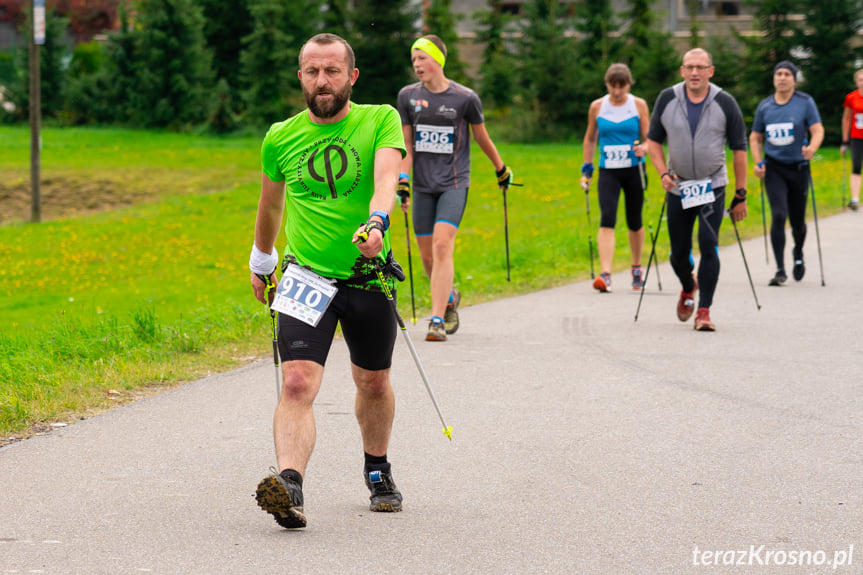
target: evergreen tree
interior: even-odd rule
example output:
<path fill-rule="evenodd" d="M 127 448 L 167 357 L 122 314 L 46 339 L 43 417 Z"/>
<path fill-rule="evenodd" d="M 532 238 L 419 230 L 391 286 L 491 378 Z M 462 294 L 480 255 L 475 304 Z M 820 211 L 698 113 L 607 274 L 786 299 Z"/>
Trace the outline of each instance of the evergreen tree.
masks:
<path fill-rule="evenodd" d="M 661 90 L 679 80 L 680 56 L 671 41 L 671 34 L 658 29 L 654 13 L 650 8 L 650 0 L 629 0 L 630 9 L 623 14 L 629 24 L 622 37 L 623 45 L 621 52 L 621 60 L 629 65 L 634 79 L 633 91 L 643 98 L 652 106 Z"/>
<path fill-rule="evenodd" d="M 360 77 L 354 88 L 352 99 L 358 103 L 395 105 L 399 90 L 413 79 L 410 58 L 410 47 L 416 37 L 415 21 L 419 15 L 409 0 L 357 0 L 355 9 L 350 13 L 351 33 L 350 41 L 356 56 L 357 66 L 360 70 Z"/>
<path fill-rule="evenodd" d="M 863 2 L 859 0 L 821 0 L 816 4 L 806 5 L 806 32 L 799 31 L 796 37 L 805 57 L 801 58 L 801 67 L 805 80 L 798 88 L 812 95 L 818 107 L 825 130 L 825 142 L 835 145 L 841 142 L 841 130 L 842 102 L 846 94 L 854 89 L 853 78 L 855 59 L 861 57 L 861 48 L 852 43 L 860 26 L 863 15 Z"/>
<path fill-rule="evenodd" d="M 485 104 L 495 107 L 507 107 L 513 104 L 515 84 L 512 71 L 515 67 L 514 57 L 508 51 L 504 33 L 509 20 L 503 13 L 501 9 L 502 0 L 488 0 L 488 10 L 476 11 L 472 17 L 477 27 L 477 43 L 484 45 L 483 60 L 480 66 L 481 83 L 479 91 Z"/>
<path fill-rule="evenodd" d="M 213 67 L 216 79 L 225 79 L 232 88 L 236 89 L 240 87 L 240 54 L 242 50 L 242 39 L 252 32 L 252 18 L 248 6 L 248 0 L 233 0 L 229 2 L 222 0 L 201 0 L 205 22 L 204 33 L 207 44 L 213 52 Z"/>
<path fill-rule="evenodd" d="M 304 109 L 305 105 L 299 80 L 297 76 L 299 51 L 305 41 L 318 32 L 321 21 L 321 13 L 317 2 L 313 0 L 292 0 L 286 3 L 282 0 L 250 0 L 249 6 L 253 22 L 252 32 L 243 39 L 244 49 L 241 55 L 243 96 L 247 109 L 244 119 L 245 123 L 256 126 L 268 126 L 274 122 L 282 120 Z"/>
<path fill-rule="evenodd" d="M 347 39 L 349 35 L 348 24 L 349 26 L 349 12 L 347 4 L 347 0 L 324 0 L 322 13 L 323 21 L 323 30 L 327 32 L 335 34 Z"/>
<path fill-rule="evenodd" d="M 536 125 L 525 127 L 525 132 L 532 127 L 540 137 L 551 137 L 583 128 L 588 104 L 573 98 L 573 87 L 580 77 L 580 70 L 576 69 L 576 47 L 568 30 L 571 21 L 563 14 L 558 0 L 532 0 L 523 5 L 525 16 L 521 25 L 522 34 L 518 45 L 521 67 L 519 71 L 520 87 L 526 106 L 534 113 Z"/>
<path fill-rule="evenodd" d="M 447 48 L 445 71 L 447 78 L 466 85 L 470 85 L 466 72 L 464 63 L 460 60 L 459 45 L 459 39 L 456 28 L 458 18 L 452 13 L 451 0 L 431 0 L 429 8 L 425 15 L 423 33 L 434 34 L 441 38 Z"/>
<path fill-rule="evenodd" d="M 137 86 L 132 100 L 135 122 L 143 126 L 181 128 L 206 120 L 213 100 L 209 93 L 213 87 L 212 56 L 205 43 L 203 31 L 204 21 L 201 7 L 192 0 L 142 0 L 138 5 L 137 24 L 140 28 L 138 49 L 136 61 L 137 73 Z"/>
<path fill-rule="evenodd" d="M 582 61 L 591 64 L 591 68 L 602 71 L 603 75 L 608 66 L 616 61 L 620 53 L 620 41 L 611 35 L 617 31 L 617 25 L 610 0 L 581 0 L 577 6 L 579 16 L 576 20 L 576 30 L 582 34 L 578 44 L 578 53 Z"/>
<path fill-rule="evenodd" d="M 773 71 L 776 64 L 784 60 L 796 60 L 790 55 L 796 42 L 795 36 L 799 27 L 790 15 L 799 13 L 801 6 L 801 0 L 748 0 L 756 10 L 753 16 L 753 22 L 757 27 L 759 35 L 755 37 L 748 37 L 736 33 L 737 38 L 744 45 L 744 53 L 739 102 L 747 118 L 753 116 L 759 100 L 774 92 Z"/>

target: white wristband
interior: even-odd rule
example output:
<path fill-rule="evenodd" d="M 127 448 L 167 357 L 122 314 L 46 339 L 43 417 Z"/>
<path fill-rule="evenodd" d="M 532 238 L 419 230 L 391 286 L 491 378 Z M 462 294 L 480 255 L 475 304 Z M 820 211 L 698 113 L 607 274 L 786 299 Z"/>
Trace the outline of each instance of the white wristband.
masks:
<path fill-rule="evenodd" d="M 267 254 L 262 251 L 253 243 L 253 245 L 250 256 L 249 265 L 250 270 L 254 273 L 262 275 L 268 275 L 274 272 L 279 263 L 279 258 L 275 249 L 271 254 Z"/>

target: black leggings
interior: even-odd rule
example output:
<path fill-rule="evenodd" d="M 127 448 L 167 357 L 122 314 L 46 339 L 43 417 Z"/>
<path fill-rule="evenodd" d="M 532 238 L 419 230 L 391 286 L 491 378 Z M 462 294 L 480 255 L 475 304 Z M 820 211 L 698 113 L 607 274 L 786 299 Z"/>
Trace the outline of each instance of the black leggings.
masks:
<path fill-rule="evenodd" d="M 806 235 L 807 227 L 805 221 L 810 172 L 808 163 L 797 165 L 787 165 L 767 158 L 764 182 L 772 213 L 770 237 L 778 269 L 784 270 L 784 250 L 786 241 L 785 226 L 786 218 L 790 222 L 794 243 L 794 258 L 802 257 L 802 250 Z"/>
<path fill-rule="evenodd" d="M 861 175 L 861 167 L 863 167 L 863 139 L 857 138 L 852 138 L 850 141 L 851 154 L 852 158 L 852 174 Z"/>
<path fill-rule="evenodd" d="M 643 227 L 642 218 L 642 210 L 644 202 L 644 191 L 638 165 L 628 168 L 612 169 L 600 168 L 598 182 L 598 196 L 601 213 L 600 227 L 615 228 L 620 192 L 622 188 L 624 194 L 627 226 L 630 231 L 638 231 Z"/>
<path fill-rule="evenodd" d="M 681 204 L 681 197 L 666 192 L 668 229 L 671 247 L 670 262 L 676 275 L 680 280 L 683 290 L 690 293 L 695 286 L 691 275 L 695 265 L 691 254 L 692 248 L 692 233 L 696 219 L 699 219 L 698 238 L 699 250 L 701 255 L 697 274 L 699 291 L 698 308 L 711 306 L 719 275 L 720 265 L 718 253 L 718 235 L 723 216 L 725 193 L 725 186 L 714 188 L 715 199 L 713 203 L 695 207 L 684 210 Z"/>

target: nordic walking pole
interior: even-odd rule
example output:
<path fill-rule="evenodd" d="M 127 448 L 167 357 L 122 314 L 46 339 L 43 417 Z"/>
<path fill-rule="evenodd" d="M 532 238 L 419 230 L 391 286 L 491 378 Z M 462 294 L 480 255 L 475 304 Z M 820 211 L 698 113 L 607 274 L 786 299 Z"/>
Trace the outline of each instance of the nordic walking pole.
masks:
<path fill-rule="evenodd" d="M 742 245 L 741 239 L 739 235 L 738 230 L 736 223 L 729 212 L 729 219 L 731 219 L 744 264 L 751 288 L 755 301 L 758 310 L 760 311 L 760 304 L 757 297 L 755 290 L 754 285 Z"/>
<path fill-rule="evenodd" d="M 407 212 L 405 212 L 406 240 L 407 238 L 407 255 L 409 267 L 409 271 L 411 292 L 412 322 L 415 326 L 416 322 L 415 299 L 412 268 L 411 247 L 410 232 Z"/>
<path fill-rule="evenodd" d="M 587 221 L 588 219 L 589 242 L 590 268 L 591 279 L 595 279 L 594 268 L 592 226 L 590 215 L 589 186 L 590 180 L 585 177 L 581 177 L 581 186 L 585 193 Z"/>
<path fill-rule="evenodd" d="M 506 258 L 507 274 L 506 278 L 509 283 L 510 279 L 510 253 L 509 249 L 508 228 L 508 221 L 507 198 L 507 187 L 503 187 L 502 191 L 503 197 L 504 218 L 505 228 L 505 240 Z"/>
<path fill-rule="evenodd" d="M 659 273 L 658 260 L 658 256 L 657 259 L 657 264 L 656 271 L 659 291 L 662 291 L 661 280 Z M 653 228 L 653 227 L 649 225 L 649 229 L 651 241 L 654 245 L 655 243 L 654 235 Z"/>
<path fill-rule="evenodd" d="M 843 154 L 842 167 L 842 201 L 841 208 L 844 210 L 846 206 L 845 197 L 846 199 L 846 193 L 847 179 L 846 175 L 847 163 L 847 148 L 845 154 Z"/>
<path fill-rule="evenodd" d="M 281 392 L 280 373 L 280 361 L 278 348 L 277 331 L 277 312 L 268 306 L 269 311 L 272 323 L 272 343 L 275 374 L 275 379 L 277 391 L 277 401 L 279 401 Z M 262 274 L 256 274 L 265 284 L 266 288 L 265 295 L 267 297 L 270 291 L 275 290 L 276 286 L 271 282 L 270 277 Z"/>
<path fill-rule="evenodd" d="M 763 178 L 759 178 L 760 184 L 760 193 L 762 222 L 763 226 L 763 231 L 765 251 L 765 261 L 769 266 L 768 244 L 766 222 L 766 217 L 764 207 L 764 197 L 765 191 Z"/>
<path fill-rule="evenodd" d="M 642 286 L 634 321 L 637 322 L 638 317 L 646 285 L 648 278 L 651 265 L 654 258 L 656 241 L 658 237 L 658 233 L 652 237 L 652 245 L 647 268 L 645 272 L 644 281 L 642 282 Z M 667 191 L 661 207 L 657 228 L 659 229 L 663 218 L 667 200 Z"/>
<path fill-rule="evenodd" d="M 816 232 L 816 237 L 818 250 L 821 279 L 821 284 L 823 288 L 825 285 L 822 254 L 821 248 L 820 235 L 818 223 L 816 200 L 813 180 L 810 171 L 809 178 L 810 188 L 812 197 L 813 215 Z"/>
<path fill-rule="evenodd" d="M 437 401 L 419 357 L 408 333 L 405 324 L 398 311 L 397 306 L 387 282 L 380 268 L 377 258 L 374 259 L 375 272 L 384 291 L 385 296 L 390 303 L 396 320 L 405 340 L 438 415 L 443 426 L 443 432 L 451 441 L 452 437 L 452 428 L 447 425 L 442 414 Z M 358 242 L 365 242 L 368 238 L 368 232 L 360 232 L 357 237 Z"/>

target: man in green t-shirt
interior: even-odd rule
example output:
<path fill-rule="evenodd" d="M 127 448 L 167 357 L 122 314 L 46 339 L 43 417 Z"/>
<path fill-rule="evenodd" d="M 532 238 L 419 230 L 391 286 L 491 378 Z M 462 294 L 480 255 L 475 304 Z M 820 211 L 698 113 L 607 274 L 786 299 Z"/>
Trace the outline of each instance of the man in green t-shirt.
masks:
<path fill-rule="evenodd" d="M 262 186 L 255 227 L 255 239 L 250 258 L 251 282 L 256 298 L 278 310 L 278 347 L 282 362 L 283 384 L 273 423 L 278 472 L 261 481 L 255 494 L 259 505 L 287 529 L 306 526 L 301 485 L 316 438 L 313 403 L 321 384 L 324 365 L 339 322 L 349 350 L 357 392 L 355 407 L 365 453 L 364 475 L 373 511 L 401 511 L 402 497 L 393 480 L 387 454 L 394 413 L 394 397 L 389 377 L 396 327 L 392 310 L 376 279 L 375 262 L 393 266 L 389 235 L 389 212 L 393 208 L 400 164 L 405 151 L 399 116 L 392 106 L 357 105 L 350 101 L 351 90 L 358 77 L 353 51 L 346 41 L 332 34 L 318 34 L 301 48 L 299 77 L 309 109 L 271 127 L 262 144 Z M 274 247 L 284 213 L 286 242 L 282 266 L 283 276 L 274 296 L 265 284 L 277 284 L 275 273 L 279 258 Z M 361 231 L 368 235 L 367 241 L 357 242 Z"/>

